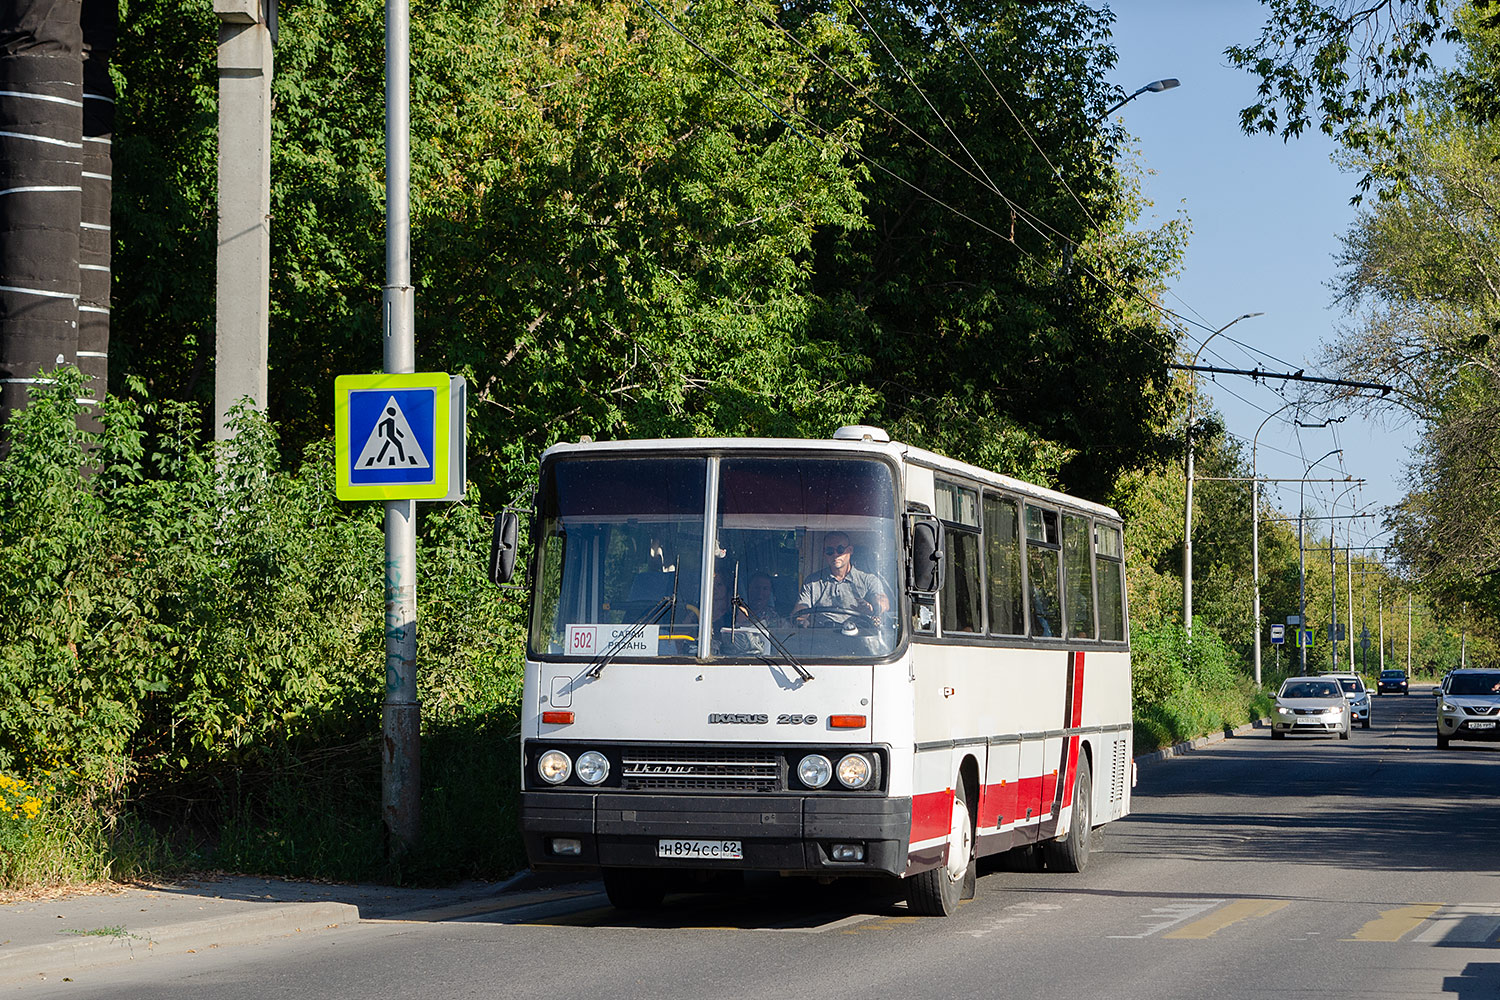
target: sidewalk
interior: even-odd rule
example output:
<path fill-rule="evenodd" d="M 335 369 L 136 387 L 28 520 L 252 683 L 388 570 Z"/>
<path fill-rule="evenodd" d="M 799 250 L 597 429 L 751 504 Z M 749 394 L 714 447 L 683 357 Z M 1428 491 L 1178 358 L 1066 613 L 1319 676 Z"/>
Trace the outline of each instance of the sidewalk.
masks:
<path fill-rule="evenodd" d="M 178 954 L 293 935 L 349 929 L 363 920 L 388 919 L 421 920 L 447 919 L 504 905 L 499 896 L 541 899 L 555 893 L 565 880 L 541 878 L 527 872 L 501 883 L 469 882 L 437 889 L 331 884 L 247 877 L 204 878 L 159 885 L 120 887 L 0 905 L 0 985 L 57 980 L 80 969 L 142 960 L 157 954 Z"/>

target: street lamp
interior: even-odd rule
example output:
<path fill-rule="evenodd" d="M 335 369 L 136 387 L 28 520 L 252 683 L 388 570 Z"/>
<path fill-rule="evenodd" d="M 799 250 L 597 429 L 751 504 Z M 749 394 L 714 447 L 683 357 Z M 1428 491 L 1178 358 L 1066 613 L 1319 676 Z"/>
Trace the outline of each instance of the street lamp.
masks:
<path fill-rule="evenodd" d="M 1305 554 L 1304 531 L 1304 494 L 1306 478 L 1314 467 L 1333 455 L 1342 453 L 1343 449 L 1339 448 L 1330 451 L 1308 465 L 1303 474 L 1303 481 L 1299 486 L 1298 538 L 1299 544 L 1299 600 L 1298 627 L 1299 631 L 1305 628 Z M 1305 675 L 1306 665 L 1306 644 L 1299 641 L 1301 670 Z"/>
<path fill-rule="evenodd" d="M 1336 636 L 1337 626 L 1337 582 L 1334 537 L 1336 526 L 1336 511 L 1338 503 L 1352 491 L 1360 486 L 1362 482 L 1346 487 L 1330 505 L 1330 538 L 1329 542 L 1331 594 L 1330 629 L 1330 643 L 1333 671 L 1338 672 L 1338 653 Z M 1352 572 L 1351 569 L 1351 591 L 1350 652 L 1349 657 L 1352 669 Z"/>
<path fill-rule="evenodd" d="M 1104 117 L 1107 118 L 1130 101 L 1144 93 L 1148 92 L 1155 93 L 1176 88 L 1180 85 L 1179 79 L 1171 78 L 1151 82 L 1132 93 L 1105 112 Z"/>
<path fill-rule="evenodd" d="M 1208 343 L 1241 320 L 1263 315 L 1263 312 L 1253 312 L 1241 315 L 1213 332 L 1201 342 L 1192 356 L 1189 366 L 1189 402 L 1186 429 L 1186 482 L 1184 542 L 1183 555 L 1184 621 L 1187 639 L 1191 643 L 1192 625 L 1192 533 L 1194 458 L 1192 443 L 1193 412 L 1195 397 L 1192 368 L 1196 365 L 1199 356 Z"/>
<path fill-rule="evenodd" d="M 1259 481 L 1257 477 L 1256 451 L 1258 443 L 1258 436 L 1269 421 L 1294 404 L 1289 402 L 1268 416 L 1257 429 L 1252 439 L 1252 571 L 1254 586 L 1254 627 L 1255 631 L 1254 654 L 1254 678 L 1257 689 L 1261 687 L 1262 677 L 1261 608 L 1258 555 L 1258 507 Z"/>

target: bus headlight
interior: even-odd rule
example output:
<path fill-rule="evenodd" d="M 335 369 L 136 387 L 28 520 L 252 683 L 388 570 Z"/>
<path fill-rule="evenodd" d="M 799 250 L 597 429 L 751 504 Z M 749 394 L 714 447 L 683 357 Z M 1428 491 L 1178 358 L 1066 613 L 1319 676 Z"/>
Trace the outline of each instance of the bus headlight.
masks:
<path fill-rule="evenodd" d="M 850 754 L 845 756 L 839 761 L 836 772 L 838 778 L 841 784 L 850 789 L 859 789 L 868 784 L 871 778 L 873 771 L 870 761 L 864 756 L 859 754 Z"/>
<path fill-rule="evenodd" d="M 600 784 L 608 777 L 610 766 L 608 758 L 602 753 L 595 751 L 587 751 L 580 755 L 576 763 L 576 772 L 579 779 L 584 783 L 591 786 Z"/>
<path fill-rule="evenodd" d="M 805 757 L 798 763 L 797 774 L 800 781 L 805 785 L 812 788 L 820 788 L 827 784 L 832 775 L 832 766 L 827 758 L 819 754 L 813 754 Z"/>
<path fill-rule="evenodd" d="M 537 771 L 542 780 L 550 784 L 559 784 L 567 780 L 572 772 L 572 762 L 568 755 L 558 750 L 548 750 L 539 757 L 537 763 Z"/>

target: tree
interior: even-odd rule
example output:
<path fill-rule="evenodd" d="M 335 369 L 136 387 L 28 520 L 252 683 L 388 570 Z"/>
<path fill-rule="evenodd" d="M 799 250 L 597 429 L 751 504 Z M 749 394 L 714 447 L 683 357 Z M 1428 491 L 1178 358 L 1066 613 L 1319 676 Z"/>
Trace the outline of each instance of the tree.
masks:
<path fill-rule="evenodd" d="M 906 438 L 984 465 L 1104 497 L 1121 471 L 1172 450 L 1167 418 L 1173 395 L 1164 364 L 1176 343 L 1142 300 L 1175 264 L 1184 233 L 1172 222 L 1153 232 L 1133 229 L 1142 203 L 1114 163 L 1122 135 L 1100 124 L 1117 91 L 1104 81 L 1115 60 L 1107 32 L 1113 15 L 1081 5 L 1039 5 L 997 1 L 929 6 L 896 1 L 858 7 L 854 15 L 873 52 L 861 152 L 871 166 L 865 188 L 869 226 L 822 234 L 815 284 L 825 305 L 818 321 L 871 363 L 864 380 L 880 396 L 874 417 Z"/>
<path fill-rule="evenodd" d="M 1464 81 L 1488 71 L 1500 43 L 1500 32 L 1471 19 L 1462 22 L 1466 52 L 1458 70 L 1419 88 L 1396 146 L 1351 161 L 1380 177 L 1399 164 L 1403 182 L 1361 216 L 1345 237 L 1337 292 L 1355 321 L 1326 352 L 1325 362 L 1350 376 L 1387 381 L 1396 387 L 1392 402 L 1407 416 L 1423 422 L 1422 444 L 1411 466 L 1410 492 L 1390 516 L 1402 557 L 1432 587 L 1458 599 L 1495 606 L 1500 594 L 1491 575 L 1500 567 L 1500 343 L 1500 256 L 1494 245 L 1500 230 L 1500 134 L 1493 123 L 1477 120 L 1463 105 Z"/>

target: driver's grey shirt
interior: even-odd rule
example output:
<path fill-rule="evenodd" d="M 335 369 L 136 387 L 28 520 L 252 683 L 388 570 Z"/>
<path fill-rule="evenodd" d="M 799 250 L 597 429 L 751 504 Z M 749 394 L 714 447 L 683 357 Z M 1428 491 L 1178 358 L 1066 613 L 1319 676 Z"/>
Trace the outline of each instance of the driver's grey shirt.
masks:
<path fill-rule="evenodd" d="M 888 595 L 882 581 L 876 574 L 865 572 L 851 566 L 849 572 L 843 580 L 836 579 L 828 569 L 819 570 L 806 578 L 797 598 L 797 605 L 812 608 L 834 608 L 848 610 L 855 609 L 862 602 L 867 601 L 878 608 L 877 595 Z"/>

